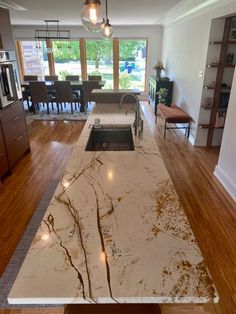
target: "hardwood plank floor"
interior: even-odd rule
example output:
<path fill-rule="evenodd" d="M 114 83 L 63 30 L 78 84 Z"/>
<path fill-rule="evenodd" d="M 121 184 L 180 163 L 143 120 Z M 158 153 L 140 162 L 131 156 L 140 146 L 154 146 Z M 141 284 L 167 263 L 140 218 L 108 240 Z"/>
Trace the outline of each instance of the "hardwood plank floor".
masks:
<path fill-rule="evenodd" d="M 1 228 L 0 239 L 0 275 L 3 272 L 22 235 L 48 184 L 49 180 L 54 178 L 58 178 L 63 169 L 69 153 L 73 144 L 78 138 L 84 125 L 83 121 L 70 122 L 70 123 L 58 121 L 56 122 L 34 121 L 30 133 L 31 153 L 26 155 L 15 167 L 12 175 L 5 178 L 2 187 L 0 194 L 0 224 Z"/>
<path fill-rule="evenodd" d="M 213 171 L 218 159 L 218 150 L 192 147 L 180 132 L 167 130 L 167 137 L 163 140 L 163 124 L 160 117 L 155 125 L 153 113 L 147 104 L 144 108 L 146 117 L 159 147 L 168 170 L 181 200 L 201 250 L 220 296 L 220 303 L 216 305 L 162 305 L 162 314 L 183 314 L 187 313 L 196 314 L 236 314 L 236 232 L 236 205 L 213 175 Z M 7 253 L 3 260 L 0 255 L 0 270 L 4 269 L 7 260 L 10 256 L 31 216 L 39 201 L 46 186 L 41 180 L 47 181 L 51 178 L 59 175 L 64 165 L 72 144 L 82 129 L 82 125 L 78 126 L 71 122 L 66 125 L 52 125 L 40 123 L 34 126 L 31 132 L 32 156 L 27 155 L 15 169 L 15 173 L 4 181 L 3 189 L 0 195 L 0 202 L 1 206 L 0 217 L 1 229 L 0 240 L 1 248 L 4 241 L 10 243 L 11 249 L 8 248 L 8 244 L 4 243 Z M 63 314 L 63 308 L 57 309 L 28 309 L 0 310 L 0 314 L 36 314 L 40 313 Z M 12 196 L 12 201 L 8 200 L 15 189 L 16 201 Z M 14 227 L 11 226 L 12 218 L 14 222 Z M 28 193 L 34 192 L 29 198 Z M 4 210 L 1 209 L 4 203 Z"/>
<path fill-rule="evenodd" d="M 144 105 L 145 115 L 151 128 L 177 192 L 181 200 L 186 213 L 214 282 L 218 290 L 220 298 L 219 306 L 214 306 L 214 313 L 221 314 L 236 314 L 236 270 L 235 266 L 236 260 L 236 204 L 220 184 L 213 174 L 214 169 L 217 162 L 219 153 L 217 149 L 213 149 L 194 147 L 189 143 L 179 131 L 175 131 L 167 130 L 167 134 L 166 139 L 163 139 L 163 122 L 160 116 L 158 117 L 156 126 L 150 107 Z"/>

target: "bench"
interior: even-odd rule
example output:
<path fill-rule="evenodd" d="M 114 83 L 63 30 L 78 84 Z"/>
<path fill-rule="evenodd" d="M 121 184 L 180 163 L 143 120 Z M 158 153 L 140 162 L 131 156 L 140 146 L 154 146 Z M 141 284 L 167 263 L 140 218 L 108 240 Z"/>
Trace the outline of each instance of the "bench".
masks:
<path fill-rule="evenodd" d="M 192 119 L 188 114 L 179 107 L 177 105 L 173 104 L 169 107 L 163 104 L 158 104 L 157 109 L 161 116 L 164 121 L 164 137 L 165 139 L 167 129 L 186 129 L 185 135 L 188 139 L 189 138 L 190 128 L 190 123 Z M 180 126 L 170 127 L 169 128 L 168 123 L 176 124 L 180 123 L 185 124 L 187 124 L 187 126 Z M 156 118 L 157 120 L 157 115 Z"/>

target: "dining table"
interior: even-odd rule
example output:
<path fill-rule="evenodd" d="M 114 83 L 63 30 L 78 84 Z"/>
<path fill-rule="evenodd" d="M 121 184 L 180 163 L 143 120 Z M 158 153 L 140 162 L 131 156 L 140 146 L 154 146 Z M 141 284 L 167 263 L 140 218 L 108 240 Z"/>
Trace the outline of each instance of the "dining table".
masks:
<path fill-rule="evenodd" d="M 72 89 L 72 91 L 79 91 L 80 93 L 80 104 L 81 104 L 80 108 L 80 112 L 84 112 L 85 110 L 84 96 L 83 89 L 83 80 L 78 80 L 80 81 L 70 81 Z M 45 81 L 45 84 L 49 92 L 55 91 L 54 90 L 54 81 Z M 30 82 L 28 81 L 23 81 L 21 84 L 21 88 L 25 91 L 29 90 Z M 102 80 L 103 81 L 99 81 L 99 84 L 100 88 L 104 87 L 106 81 Z"/>

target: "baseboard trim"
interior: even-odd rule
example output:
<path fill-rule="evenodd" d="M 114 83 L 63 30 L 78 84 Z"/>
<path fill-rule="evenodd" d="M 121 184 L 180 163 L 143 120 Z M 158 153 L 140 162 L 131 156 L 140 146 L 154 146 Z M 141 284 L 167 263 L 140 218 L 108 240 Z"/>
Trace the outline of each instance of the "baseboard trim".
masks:
<path fill-rule="evenodd" d="M 214 174 L 216 177 L 220 182 L 229 194 L 233 199 L 236 203 L 236 186 L 225 172 L 217 165 L 215 168 Z"/>

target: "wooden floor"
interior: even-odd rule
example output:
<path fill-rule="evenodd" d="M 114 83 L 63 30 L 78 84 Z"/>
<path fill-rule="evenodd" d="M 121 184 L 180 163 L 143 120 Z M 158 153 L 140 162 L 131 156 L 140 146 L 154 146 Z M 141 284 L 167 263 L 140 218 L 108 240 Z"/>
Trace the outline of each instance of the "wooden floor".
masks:
<path fill-rule="evenodd" d="M 49 180 L 58 177 L 63 169 L 69 153 L 73 144 L 78 138 L 84 125 L 84 121 L 79 121 L 68 123 L 57 121 L 58 122 L 34 121 L 30 133 L 31 153 L 26 155 L 17 165 L 14 169 L 13 174 L 4 180 L 0 194 L 0 224 L 1 228 L 0 237 L 0 275 L 2 274 L 15 248 L 42 196 L 47 187 Z"/>
<path fill-rule="evenodd" d="M 163 130 L 162 118 L 158 118 L 157 125 L 155 125 L 154 118 L 149 106 L 145 106 L 145 113 L 176 189 L 181 200 L 207 265 L 220 296 L 220 305 L 162 305 L 162 314 L 236 314 L 236 205 L 224 190 L 213 175 L 213 171 L 218 159 L 218 151 L 214 149 L 210 150 L 205 148 L 195 148 L 177 131 L 167 131 L 166 140 L 162 138 Z M 0 222 L 1 226 L 0 241 L 1 246 L 0 257 L 0 270 L 3 270 L 41 197 L 50 179 L 59 176 L 71 147 L 81 132 L 82 122 L 71 122 L 66 124 L 62 122 L 34 122 L 33 130 L 30 132 L 31 140 L 32 154 L 25 157 L 15 169 L 14 174 L 4 181 L 3 189 L 0 195 Z M 63 308 L 56 309 L 30 309 L 0 310 L 0 314 L 37 314 L 41 313 L 54 314 L 63 314 Z"/>

